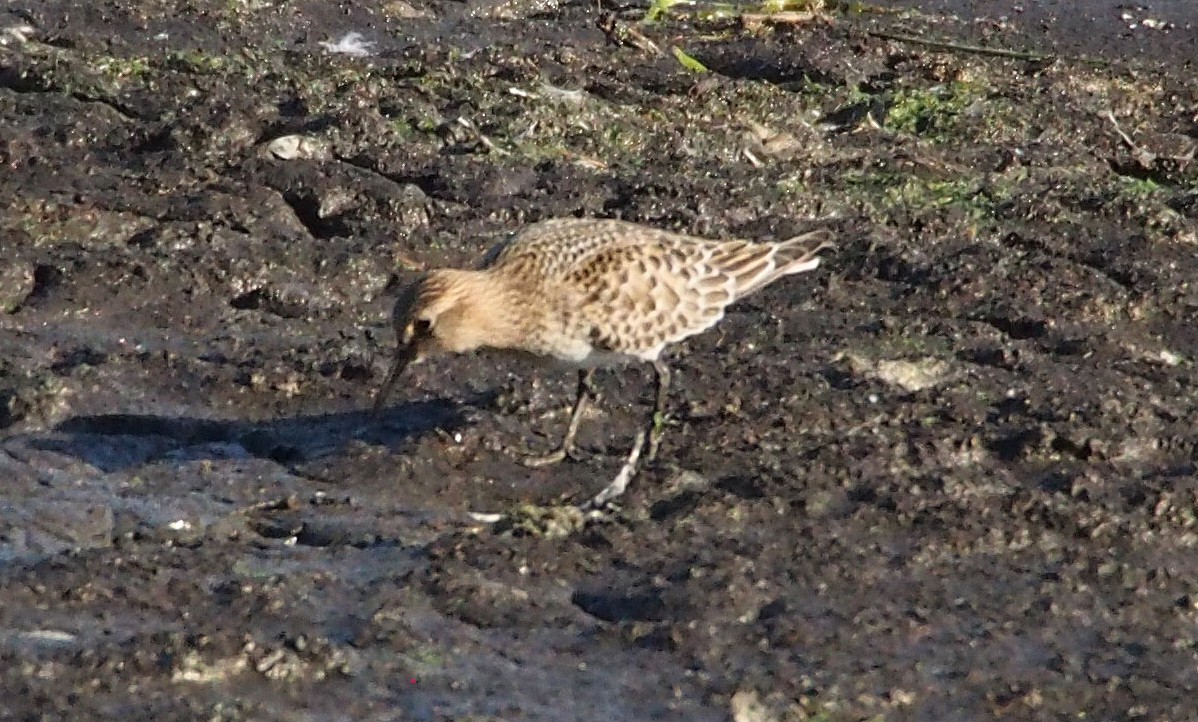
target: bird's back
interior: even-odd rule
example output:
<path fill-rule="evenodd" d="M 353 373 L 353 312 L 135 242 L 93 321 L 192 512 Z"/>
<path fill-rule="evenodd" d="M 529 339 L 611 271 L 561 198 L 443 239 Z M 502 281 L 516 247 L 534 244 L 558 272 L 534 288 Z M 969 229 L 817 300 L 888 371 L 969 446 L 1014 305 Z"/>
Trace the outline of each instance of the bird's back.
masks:
<path fill-rule="evenodd" d="M 506 241 L 497 245 L 486 254 L 481 265 L 485 268 L 518 268 L 522 273 L 539 275 L 548 278 L 558 278 L 576 271 L 597 253 L 621 247 L 640 246 L 658 239 L 687 237 L 619 220 L 566 218 L 543 221 L 524 228 Z"/>

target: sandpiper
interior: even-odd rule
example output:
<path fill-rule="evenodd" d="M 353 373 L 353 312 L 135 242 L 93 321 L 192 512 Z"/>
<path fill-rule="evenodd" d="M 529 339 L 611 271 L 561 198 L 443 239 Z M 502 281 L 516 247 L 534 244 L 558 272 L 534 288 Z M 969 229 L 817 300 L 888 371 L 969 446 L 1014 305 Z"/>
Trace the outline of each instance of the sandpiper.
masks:
<path fill-rule="evenodd" d="M 394 362 L 373 404 L 377 416 L 404 368 L 435 353 L 462 353 L 484 348 L 517 350 L 561 360 L 579 367 L 577 394 L 562 442 L 552 453 L 523 460 L 531 467 L 557 463 L 572 454 L 576 433 L 591 391 L 595 368 L 631 361 L 651 362 L 656 374 L 655 406 L 615 479 L 588 503 L 599 507 L 623 493 L 646 450 L 649 461 L 657 455 L 671 374 L 660 355 L 666 347 L 714 326 L 723 316 L 728 305 L 782 277 L 817 268 L 819 251 L 831 247 L 828 231 L 819 230 L 779 242 L 758 243 L 741 240 L 709 240 L 616 220 L 556 219 L 530 225 L 490 250 L 475 270 L 440 269 L 426 273 L 402 290 L 392 313 L 398 343 Z"/>

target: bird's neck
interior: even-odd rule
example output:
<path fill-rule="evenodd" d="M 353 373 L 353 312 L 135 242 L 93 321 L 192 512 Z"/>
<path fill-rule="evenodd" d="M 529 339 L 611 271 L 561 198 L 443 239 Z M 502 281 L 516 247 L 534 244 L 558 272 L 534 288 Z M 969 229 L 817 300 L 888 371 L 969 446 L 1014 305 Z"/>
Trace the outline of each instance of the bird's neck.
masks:
<path fill-rule="evenodd" d="M 486 271 L 462 270 L 441 270 L 438 280 L 452 305 L 451 318 L 444 319 L 442 326 L 443 342 L 448 350 L 461 353 L 481 348 L 520 348 L 527 334 L 530 317 L 529 306 L 536 301 L 524 297 L 504 276 Z"/>

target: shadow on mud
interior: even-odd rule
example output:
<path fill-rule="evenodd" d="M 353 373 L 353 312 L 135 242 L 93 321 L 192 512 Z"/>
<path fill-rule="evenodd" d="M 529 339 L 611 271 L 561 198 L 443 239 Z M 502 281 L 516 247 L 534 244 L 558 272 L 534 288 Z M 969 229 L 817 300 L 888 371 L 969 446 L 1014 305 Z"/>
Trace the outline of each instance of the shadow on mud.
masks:
<path fill-rule="evenodd" d="M 335 454 L 353 441 L 392 447 L 436 429 L 451 431 L 462 426 L 466 419 L 461 403 L 444 398 L 394 406 L 376 420 L 370 413 L 361 411 L 299 416 L 259 422 L 134 414 L 107 414 L 73 417 L 58 424 L 54 430 L 60 435 L 29 440 L 32 447 L 71 455 L 105 472 L 113 472 L 159 459 L 184 460 L 231 458 L 245 454 L 285 465 L 299 463 Z M 112 443 L 112 437 L 121 437 L 122 443 Z"/>

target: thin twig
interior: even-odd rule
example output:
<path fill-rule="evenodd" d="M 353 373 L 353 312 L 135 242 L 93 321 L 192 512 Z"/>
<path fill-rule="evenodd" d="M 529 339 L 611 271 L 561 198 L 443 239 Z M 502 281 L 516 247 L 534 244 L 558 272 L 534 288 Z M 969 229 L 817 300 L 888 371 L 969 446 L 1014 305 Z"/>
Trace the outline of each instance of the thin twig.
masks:
<path fill-rule="evenodd" d="M 1112 110 L 1107 110 L 1107 120 L 1111 121 L 1111 125 L 1115 127 L 1115 131 L 1131 150 L 1132 157 L 1136 157 L 1136 162 L 1141 168 L 1148 169 L 1156 162 L 1156 153 L 1149 151 L 1148 148 L 1137 145 L 1135 140 L 1132 140 L 1130 135 L 1124 132 L 1124 129 L 1119 126 L 1119 121 L 1115 120 L 1115 115 Z"/>
<path fill-rule="evenodd" d="M 884 39 L 920 45 L 937 49 L 1033 61 L 1040 61 L 1055 60 L 1057 56 L 1025 52 L 952 42 L 934 40 L 915 36 L 877 31 L 869 31 L 868 35 Z"/>
<path fill-rule="evenodd" d="M 476 140 L 491 152 L 497 155 L 511 155 L 508 151 L 496 145 L 492 140 L 482 133 L 474 122 L 464 117 L 457 117 L 457 124 L 471 132 L 476 136 Z"/>
<path fill-rule="evenodd" d="M 1132 151 L 1137 155 L 1144 154 L 1148 156 L 1152 155 L 1140 147 L 1121 127 L 1114 115 L 1112 111 L 1108 110 L 1105 115 L 1112 125 L 1115 131 Z"/>
<path fill-rule="evenodd" d="M 736 16 L 744 25 L 757 26 L 768 23 L 781 25 L 786 24 L 797 25 L 817 21 L 821 21 L 827 24 L 831 24 L 832 20 L 831 16 L 826 13 L 817 11 L 780 11 L 776 12 L 745 12 Z"/>

